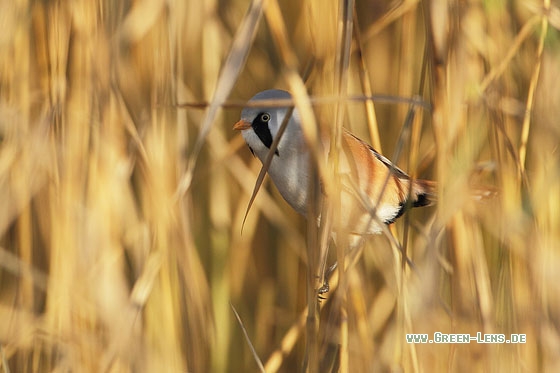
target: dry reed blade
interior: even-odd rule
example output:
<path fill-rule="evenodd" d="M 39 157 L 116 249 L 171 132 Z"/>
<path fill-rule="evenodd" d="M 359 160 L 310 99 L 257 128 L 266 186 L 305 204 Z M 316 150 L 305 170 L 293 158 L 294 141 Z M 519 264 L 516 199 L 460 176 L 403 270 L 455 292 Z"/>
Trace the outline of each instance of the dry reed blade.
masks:
<path fill-rule="evenodd" d="M 545 40 L 548 28 L 548 19 L 546 15 L 543 15 L 541 20 L 540 35 L 537 50 L 537 60 L 531 78 L 526 103 L 526 107 L 521 134 L 521 143 L 519 149 L 519 154 L 520 174 L 525 175 L 527 146 L 530 128 L 532 121 L 532 116 L 534 104 L 534 97 L 540 74 Z M 544 0 L 544 6 L 545 14 L 547 14 L 550 7 L 550 0 Z"/>
<path fill-rule="evenodd" d="M 353 0 L 339 2 L 339 17 L 337 41 L 337 51 L 335 59 L 336 72 L 335 83 L 335 93 L 345 97 L 348 90 L 348 80 L 352 42 L 354 11 L 355 4 Z M 329 157 L 332 164 L 331 176 L 335 187 L 334 192 L 340 196 L 341 189 L 339 173 L 339 152 L 342 147 L 341 142 L 343 121 L 346 113 L 346 103 L 340 104 L 335 107 L 335 122 L 331 129 L 331 139 Z M 346 292 L 340 292 L 340 315 L 341 321 L 339 326 L 340 338 L 339 366 L 340 372 L 345 373 L 349 371 L 349 336 Z M 338 219 L 333 221 L 333 227 L 338 237 L 340 243 L 337 247 L 337 262 L 343 263 L 339 269 L 339 277 L 342 284 L 346 285 L 345 269 L 344 265 L 347 248 L 344 244 L 348 242 L 348 238 L 340 236 L 340 227 L 342 222 Z M 333 211 L 331 216 L 340 216 L 341 208 L 338 198 L 328 204 Z"/>
<path fill-rule="evenodd" d="M 507 52 L 507 54 L 500 64 L 493 69 L 486 75 L 484 79 L 480 84 L 480 91 L 483 92 L 487 90 L 491 83 L 501 75 L 502 75 L 508 66 L 519 51 L 524 41 L 530 36 L 533 31 L 534 26 L 538 23 L 540 17 L 534 16 L 526 22 L 517 35 L 514 42 Z"/>
<path fill-rule="evenodd" d="M 284 335 L 280 343 L 280 347 L 271 354 L 264 367 L 265 371 L 269 373 L 273 373 L 278 371 L 282 365 L 284 358 L 292 352 L 298 339 L 305 327 L 307 316 L 307 311 L 302 311 L 297 320 Z"/>
<path fill-rule="evenodd" d="M 361 32 L 358 23 L 358 18 L 354 7 L 354 23 L 353 21 L 354 29 L 354 36 L 357 52 L 357 57 L 359 65 L 360 82 L 365 96 L 372 96 L 372 89 L 369 74 L 365 60 L 364 55 Z M 378 125 L 373 101 L 366 101 L 365 104 L 368 122 L 368 127 L 373 148 L 382 154 L 383 154 Z"/>
<path fill-rule="evenodd" d="M 230 302 L 230 306 L 243 333 L 247 343 L 251 351 L 253 357 L 258 366 L 260 371 L 262 372 L 266 371 L 263 365 L 261 360 L 258 355 L 255 349 L 241 318 L 233 305 Z"/>
<path fill-rule="evenodd" d="M 200 126 L 200 131 L 189 158 L 186 171 L 178 187 L 176 194 L 177 198 L 189 189 L 192 181 L 194 169 L 200 152 L 217 114 L 218 111 L 226 100 L 242 68 L 243 68 L 256 34 L 257 27 L 262 15 L 263 6 L 264 0 L 253 0 L 236 34 L 226 61 L 225 61 L 212 98 L 203 121 Z"/>

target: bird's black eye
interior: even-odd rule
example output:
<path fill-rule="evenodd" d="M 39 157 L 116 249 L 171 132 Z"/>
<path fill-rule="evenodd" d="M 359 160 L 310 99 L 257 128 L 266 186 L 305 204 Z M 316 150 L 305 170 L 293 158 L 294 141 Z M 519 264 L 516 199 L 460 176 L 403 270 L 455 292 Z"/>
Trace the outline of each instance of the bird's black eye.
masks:
<path fill-rule="evenodd" d="M 267 113 L 264 113 L 260 114 L 260 120 L 263 122 L 268 122 L 270 119 L 270 115 Z"/>

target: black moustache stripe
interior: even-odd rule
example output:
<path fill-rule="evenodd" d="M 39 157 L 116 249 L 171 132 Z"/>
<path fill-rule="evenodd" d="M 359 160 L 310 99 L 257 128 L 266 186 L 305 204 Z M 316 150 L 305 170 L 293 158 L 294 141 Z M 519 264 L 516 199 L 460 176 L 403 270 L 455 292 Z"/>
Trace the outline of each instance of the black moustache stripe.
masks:
<path fill-rule="evenodd" d="M 261 120 L 261 114 L 259 114 L 252 123 L 252 127 L 255 132 L 261 141 L 269 150 L 272 144 L 273 140 L 268 124 L 268 123 Z M 279 155 L 278 149 L 277 148 L 274 154 Z"/>

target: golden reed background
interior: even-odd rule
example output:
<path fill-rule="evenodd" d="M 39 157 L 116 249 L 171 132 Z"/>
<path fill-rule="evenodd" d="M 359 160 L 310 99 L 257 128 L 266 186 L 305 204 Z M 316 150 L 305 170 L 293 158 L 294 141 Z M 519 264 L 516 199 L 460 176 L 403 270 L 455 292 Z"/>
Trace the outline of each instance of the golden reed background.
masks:
<path fill-rule="evenodd" d="M 0 1 L 0 372 L 257 372 L 259 358 L 266 371 L 417 372 L 448 371 L 557 371 L 560 367 L 560 46 L 558 3 L 531 1 L 362 1 L 342 3 L 335 1 L 255 1 L 250 9 L 250 1 L 18 1 Z M 359 261 L 347 270 L 340 289 L 330 291 L 318 315 L 305 319 L 314 297 L 306 297 L 306 225 L 269 186 L 261 190 L 241 232 L 241 224 L 260 166 L 230 127 L 239 118 L 239 104 L 260 90 L 275 87 L 301 92 L 305 67 L 310 65 L 306 87 L 312 96 L 373 93 L 405 98 L 420 94 L 432 108 L 417 108 L 414 122 L 405 121 L 409 106 L 397 100 L 345 103 L 344 125 L 392 158 L 400 142 L 403 148 L 397 163 L 413 175 L 439 180 L 439 205 L 410 213 L 391 230 L 394 241 L 383 235 L 369 239 Z M 405 333 L 526 333 L 527 344 L 406 344 Z M 495 200 L 474 203 L 468 196 L 468 184 L 491 185 L 500 189 Z M 316 107 L 319 120 L 326 129 L 334 124 L 334 105 Z M 415 267 L 405 265 L 396 243 L 404 246 Z M 207 110 L 177 104 L 212 102 Z"/>

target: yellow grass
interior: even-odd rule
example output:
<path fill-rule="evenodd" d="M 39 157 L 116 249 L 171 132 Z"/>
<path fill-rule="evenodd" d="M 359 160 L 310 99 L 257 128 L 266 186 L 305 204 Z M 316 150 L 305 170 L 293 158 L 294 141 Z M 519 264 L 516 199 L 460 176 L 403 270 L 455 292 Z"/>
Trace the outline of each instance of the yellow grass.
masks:
<path fill-rule="evenodd" d="M 560 108 L 560 46 L 558 8 L 548 2 L 347 1 L 188 1 L 5 1 L 0 4 L 0 346 L 0 372 L 180 372 L 315 371 L 365 372 L 378 371 L 557 371 L 560 367 Z M 366 139 L 413 176 L 438 180 L 439 204 L 409 213 L 383 235 L 368 238 L 365 245 L 347 258 L 347 266 L 335 274 L 326 300 L 318 303 L 315 298 L 328 236 L 291 210 L 266 180 L 240 231 L 260 165 L 231 127 L 239 117 L 241 103 L 260 90 L 276 87 L 292 90 L 311 142 L 319 129 L 338 137 L 341 125 Z M 526 334 L 526 344 L 407 344 L 406 333 L 476 333 Z M 496 198 L 474 202 L 472 186 L 493 186 L 499 190 Z M 327 188 L 336 188 L 336 167 L 319 171 Z M 414 106 L 415 118 L 407 119 L 412 107 L 407 100 L 418 94 L 430 107 Z M 389 95 L 394 99 L 355 102 L 344 97 Z M 328 263 L 344 257 L 344 247 L 331 245 Z M 319 106 L 317 97 L 343 97 Z"/>

